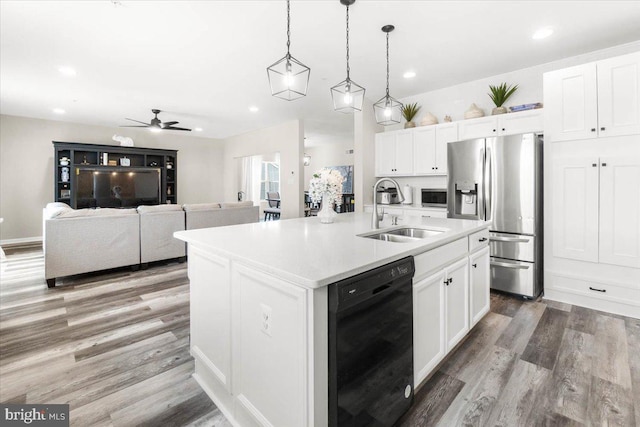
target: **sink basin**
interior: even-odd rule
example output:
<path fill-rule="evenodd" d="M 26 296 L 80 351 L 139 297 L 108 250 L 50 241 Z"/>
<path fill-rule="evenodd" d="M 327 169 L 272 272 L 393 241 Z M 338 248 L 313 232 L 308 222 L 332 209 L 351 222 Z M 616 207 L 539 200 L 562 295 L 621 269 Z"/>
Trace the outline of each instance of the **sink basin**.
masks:
<path fill-rule="evenodd" d="M 434 236 L 444 232 L 444 230 L 427 229 L 417 228 L 410 228 L 406 227 L 388 231 L 383 231 L 378 233 L 366 235 L 362 235 L 359 237 L 363 237 L 377 240 L 393 242 L 406 243 L 414 242 Z"/>
<path fill-rule="evenodd" d="M 429 237 L 435 236 L 444 232 L 445 231 L 439 230 L 430 229 L 412 228 L 402 228 L 394 230 L 385 232 L 388 234 L 400 236 L 405 236 L 413 238 L 423 239 Z"/>
<path fill-rule="evenodd" d="M 406 236 L 402 235 L 398 235 L 387 233 L 377 233 L 377 234 L 362 236 L 361 237 L 384 241 L 404 243 L 415 242 L 420 240 L 420 238 Z"/>

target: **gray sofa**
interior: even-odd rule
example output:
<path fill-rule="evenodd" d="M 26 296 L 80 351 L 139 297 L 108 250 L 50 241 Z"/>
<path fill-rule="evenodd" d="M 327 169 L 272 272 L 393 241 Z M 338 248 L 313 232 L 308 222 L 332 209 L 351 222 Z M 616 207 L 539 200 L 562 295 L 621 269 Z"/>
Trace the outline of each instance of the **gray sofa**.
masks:
<path fill-rule="evenodd" d="M 259 208 L 251 202 L 238 202 L 236 203 L 215 203 L 205 204 L 141 206 L 136 209 L 83 209 L 75 210 L 63 203 L 49 203 L 43 211 L 43 246 L 45 258 L 45 277 L 49 287 L 55 287 L 55 278 L 120 267 L 131 266 L 135 269 L 150 262 L 176 258 L 180 261 L 184 261 L 186 256 L 185 244 L 172 236 L 175 231 L 240 224 L 259 221 Z"/>

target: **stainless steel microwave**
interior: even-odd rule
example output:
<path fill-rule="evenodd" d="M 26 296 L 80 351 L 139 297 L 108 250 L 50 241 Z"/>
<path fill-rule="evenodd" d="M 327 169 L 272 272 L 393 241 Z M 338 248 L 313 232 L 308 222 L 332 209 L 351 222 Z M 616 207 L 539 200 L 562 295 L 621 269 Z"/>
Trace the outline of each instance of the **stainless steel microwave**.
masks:
<path fill-rule="evenodd" d="M 421 191 L 421 203 L 423 207 L 430 207 L 447 208 L 447 189 L 427 189 L 423 188 Z"/>

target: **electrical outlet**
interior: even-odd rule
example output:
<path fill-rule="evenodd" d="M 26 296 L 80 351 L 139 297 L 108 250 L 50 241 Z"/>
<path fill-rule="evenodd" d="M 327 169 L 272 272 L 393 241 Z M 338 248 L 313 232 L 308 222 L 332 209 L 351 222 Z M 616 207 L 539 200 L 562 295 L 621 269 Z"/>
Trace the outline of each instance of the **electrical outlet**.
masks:
<path fill-rule="evenodd" d="M 269 336 L 272 336 L 272 311 L 271 307 L 270 307 L 265 304 L 260 304 L 261 310 L 261 324 L 260 328 L 262 332 Z"/>

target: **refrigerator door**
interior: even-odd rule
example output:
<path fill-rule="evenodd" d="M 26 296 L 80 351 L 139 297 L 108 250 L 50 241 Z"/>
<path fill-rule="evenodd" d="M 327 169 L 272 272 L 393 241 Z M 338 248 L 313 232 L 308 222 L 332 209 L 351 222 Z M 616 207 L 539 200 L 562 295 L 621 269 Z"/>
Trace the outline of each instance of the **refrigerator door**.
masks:
<path fill-rule="evenodd" d="M 487 208 L 487 214 L 486 219 L 493 222 L 489 230 L 508 233 L 535 235 L 536 213 L 536 192 L 540 190 L 537 185 L 538 151 L 537 153 L 538 140 L 535 134 L 525 134 L 487 139 L 485 173 L 486 181 L 485 196 Z"/>
<path fill-rule="evenodd" d="M 447 202 L 449 218 L 468 219 L 485 219 L 485 206 L 483 184 L 485 149 L 485 139 L 477 139 L 451 143 L 447 144 L 448 176 Z"/>

